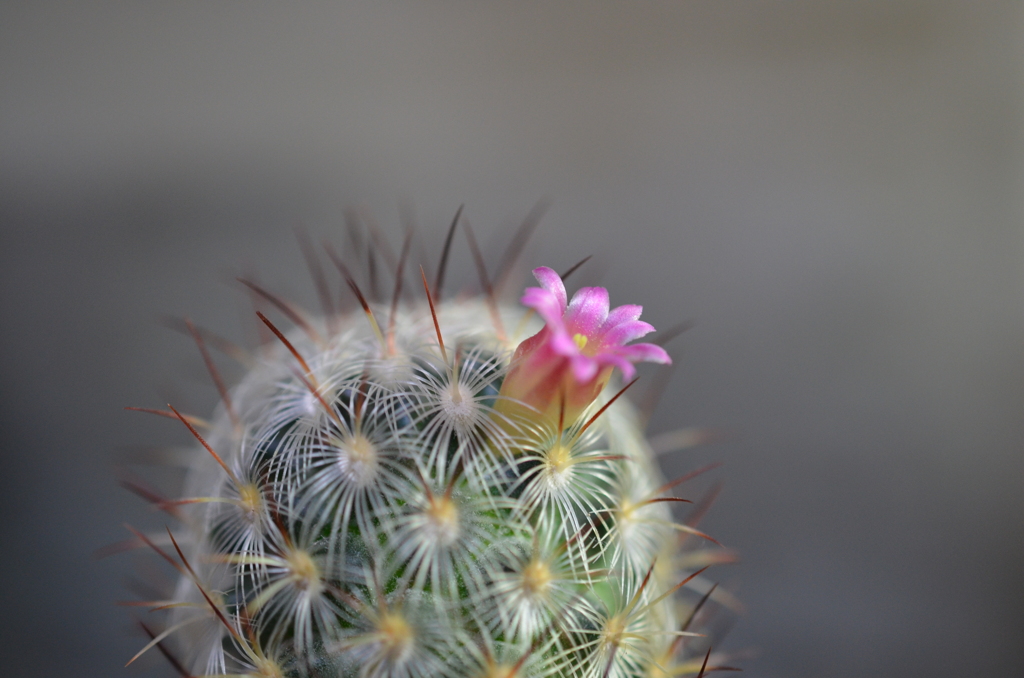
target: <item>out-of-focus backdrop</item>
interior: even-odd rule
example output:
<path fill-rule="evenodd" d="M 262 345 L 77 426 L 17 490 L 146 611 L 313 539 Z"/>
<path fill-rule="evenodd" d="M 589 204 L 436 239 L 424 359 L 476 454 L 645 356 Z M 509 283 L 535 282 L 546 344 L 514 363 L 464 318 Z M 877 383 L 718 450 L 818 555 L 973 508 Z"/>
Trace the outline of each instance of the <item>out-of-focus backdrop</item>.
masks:
<path fill-rule="evenodd" d="M 744 559 L 717 572 L 748 606 L 724 646 L 744 654 L 745 676 L 787 677 L 1024 675 L 1024 85 L 1024 6 L 1017 2 L 735 2 L 53 3 L 6 1 L 0 7 L 0 651 L 4 676 L 162 676 L 159 656 L 121 669 L 143 642 L 117 601 L 137 563 L 130 554 L 94 561 L 93 550 L 124 537 L 123 521 L 158 527 L 163 520 L 114 483 L 113 464 L 134 444 L 188 444 L 187 433 L 171 422 L 122 411 L 124 405 L 161 406 L 171 399 L 201 413 L 217 401 L 190 340 L 161 326 L 161 315 L 182 314 L 243 341 L 252 337 L 251 311 L 232 276 L 254 271 L 268 287 L 308 304 L 315 300 L 291 229 L 297 224 L 342 243 L 342 209 L 363 204 L 394 237 L 400 232 L 400 205 L 411 206 L 431 257 L 460 202 L 495 264 L 514 226 L 543 195 L 553 204 L 521 264 L 563 267 L 594 253 L 577 282 L 602 281 L 615 303 L 638 302 L 656 327 L 693 319 L 695 327 L 671 343 L 677 367 L 651 423 L 652 434 L 700 424 L 722 432 L 718 443 L 664 458 L 669 475 L 718 459 L 725 489 L 703 526 Z M 475 284 L 469 256 L 462 240 L 456 243 L 451 287 Z"/>

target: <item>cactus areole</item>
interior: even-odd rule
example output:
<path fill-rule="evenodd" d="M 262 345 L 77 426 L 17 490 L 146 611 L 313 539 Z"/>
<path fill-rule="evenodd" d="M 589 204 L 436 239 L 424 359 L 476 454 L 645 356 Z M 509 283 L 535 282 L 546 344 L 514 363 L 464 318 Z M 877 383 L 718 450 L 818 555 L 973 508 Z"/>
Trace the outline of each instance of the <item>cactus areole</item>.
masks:
<path fill-rule="evenodd" d="M 180 521 L 162 534 L 135 534 L 180 572 L 170 599 L 152 603 L 165 610 L 165 626 L 144 628 L 181 674 L 191 676 L 466 678 L 556 677 L 609 678 L 698 675 L 707 670 L 710 644 L 697 614 L 715 590 L 702 571 L 726 553 L 688 522 L 673 518 L 676 484 L 661 480 L 635 408 L 622 396 L 638 362 L 670 363 L 660 345 L 633 342 L 655 328 L 639 320 L 641 306 L 609 307 L 608 291 L 599 287 L 582 288 L 569 300 L 561 277 L 548 267 L 533 270 L 540 287 L 527 288 L 519 306 L 483 298 L 441 301 L 422 275 L 424 292 L 388 306 L 369 303 L 341 266 L 362 307 L 285 331 L 261 314 L 269 340 L 252 358 L 248 374 L 231 390 L 221 387 L 222 404 L 210 423 L 169 410 L 196 438 L 182 498 L 160 505 Z M 211 367 L 201 331 L 187 324 Z M 294 322 L 301 314 L 267 294 Z"/>

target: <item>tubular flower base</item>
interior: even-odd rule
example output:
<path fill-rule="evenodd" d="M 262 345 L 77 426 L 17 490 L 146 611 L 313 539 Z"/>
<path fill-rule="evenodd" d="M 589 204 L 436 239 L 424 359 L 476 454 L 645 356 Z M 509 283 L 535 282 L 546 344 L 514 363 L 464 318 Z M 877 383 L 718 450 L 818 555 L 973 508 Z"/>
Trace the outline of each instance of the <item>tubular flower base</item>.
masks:
<path fill-rule="evenodd" d="M 177 589 L 149 605 L 164 610 L 165 626 L 147 633 L 184 676 L 310 676 L 511 678 L 515 676 L 609 678 L 698 675 L 722 661 L 716 654 L 705 663 L 719 615 L 733 603 L 704 574 L 707 565 L 730 560 L 729 553 L 694 528 L 704 506 L 682 522 L 672 516 L 678 485 L 660 478 L 634 408 L 621 396 L 616 370 L 631 379 L 636 361 L 670 362 L 666 353 L 654 344 L 625 345 L 654 329 L 639 320 L 640 306 L 610 308 L 604 288 L 584 288 L 568 303 L 562 280 L 549 268 L 534 271 L 542 287 L 528 289 L 521 300 L 530 310 L 485 299 L 376 306 L 314 322 L 275 297 L 278 308 L 303 321 L 287 333 L 260 315 L 273 335 L 238 386 L 222 390 L 223 403 L 208 428 L 173 409 L 166 413 L 188 426 L 196 442 L 182 500 L 153 500 L 181 523 L 163 534 L 136 533 L 137 545 L 147 545 L 179 571 Z M 188 325 L 219 384 L 203 340 L 213 338 Z M 518 328 L 526 339 L 508 338 L 503 328 Z"/>

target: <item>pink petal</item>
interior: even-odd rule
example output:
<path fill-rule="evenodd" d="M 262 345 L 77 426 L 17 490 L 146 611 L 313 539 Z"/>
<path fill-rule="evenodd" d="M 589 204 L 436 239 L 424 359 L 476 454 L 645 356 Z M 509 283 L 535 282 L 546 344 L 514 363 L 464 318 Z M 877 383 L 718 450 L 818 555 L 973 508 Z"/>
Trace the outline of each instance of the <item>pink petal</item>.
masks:
<path fill-rule="evenodd" d="M 549 290 L 533 287 L 526 289 L 520 301 L 525 306 L 535 309 L 544 321 L 549 325 L 562 328 L 562 317 L 565 309 L 564 300 L 560 303 L 556 294 Z"/>
<path fill-rule="evenodd" d="M 554 352 L 560 355 L 570 357 L 576 356 L 580 354 L 578 346 L 574 340 L 569 335 L 563 331 L 553 332 L 549 341 L 549 345 Z"/>
<path fill-rule="evenodd" d="M 621 371 L 625 379 L 630 379 L 634 376 L 636 371 L 632 363 L 627 359 L 613 353 L 604 353 L 598 357 L 598 362 L 603 365 L 618 367 Z"/>
<path fill-rule="evenodd" d="M 592 358 L 582 355 L 578 355 L 572 359 L 572 368 L 575 379 L 579 383 L 585 383 L 591 380 L 598 372 L 598 362 Z"/>
<path fill-rule="evenodd" d="M 579 333 L 591 338 L 598 334 L 601 327 L 607 319 L 609 306 L 609 299 L 607 289 L 599 287 L 584 287 L 577 291 L 570 303 L 563 319 L 568 331 L 574 334 Z"/>
<path fill-rule="evenodd" d="M 552 269 L 548 267 L 539 267 L 531 271 L 542 287 L 554 294 L 560 306 L 560 314 L 564 313 L 567 306 L 567 294 L 563 283 L 559 275 Z"/>
<path fill-rule="evenodd" d="M 621 346 L 629 342 L 644 336 L 656 329 L 651 325 L 643 321 L 635 320 L 631 320 L 620 324 L 614 327 L 604 334 L 603 345 L 610 347 L 613 346 Z"/>
<path fill-rule="evenodd" d="M 605 323 L 605 328 L 612 328 L 625 322 L 638 320 L 642 311 L 642 306 L 636 305 L 624 305 L 611 310 Z"/>
<path fill-rule="evenodd" d="M 617 347 L 608 352 L 632 362 L 652 362 L 664 364 L 671 364 L 671 359 L 664 349 L 654 344 L 646 343 Z"/>

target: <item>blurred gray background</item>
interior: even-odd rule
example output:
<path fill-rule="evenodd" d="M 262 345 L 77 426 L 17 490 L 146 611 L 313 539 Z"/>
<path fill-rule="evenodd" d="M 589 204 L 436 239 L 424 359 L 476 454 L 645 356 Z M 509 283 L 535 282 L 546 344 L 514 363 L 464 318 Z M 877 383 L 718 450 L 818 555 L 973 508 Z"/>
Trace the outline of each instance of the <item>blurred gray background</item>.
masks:
<path fill-rule="evenodd" d="M 297 224 L 342 243 L 342 209 L 364 204 L 398 240 L 400 204 L 413 205 L 427 251 L 435 257 L 447 222 L 462 202 L 494 265 L 513 228 L 541 195 L 553 203 L 521 265 L 564 267 L 591 253 L 596 259 L 576 282 L 600 279 L 616 303 L 637 302 L 657 327 L 692 318 L 696 326 L 671 344 L 677 367 L 651 423 L 652 434 L 697 424 L 724 432 L 719 443 L 665 458 L 668 474 L 720 459 L 725 490 L 703 526 L 744 558 L 717 573 L 749 607 L 726 641 L 751 677 L 1024 676 L 1024 228 L 1024 5 L 1018 2 L 777 2 L 59 3 L 6 1 L 0 7 L 0 494 L 0 665 L 8 676 L 166 676 L 158 657 L 121 669 L 143 642 L 116 601 L 137 564 L 130 555 L 95 561 L 93 550 L 124 537 L 123 521 L 160 527 L 162 519 L 114 483 L 113 465 L 128 445 L 188 443 L 174 422 L 121 411 L 124 405 L 161 406 L 171 398 L 200 413 L 217 401 L 190 340 L 159 325 L 163 314 L 184 314 L 237 339 L 252 341 L 251 312 L 231 276 L 253 270 L 273 290 L 312 305 L 314 297 L 291 229 Z M 450 288 L 474 283 L 466 245 L 457 242 Z"/>

